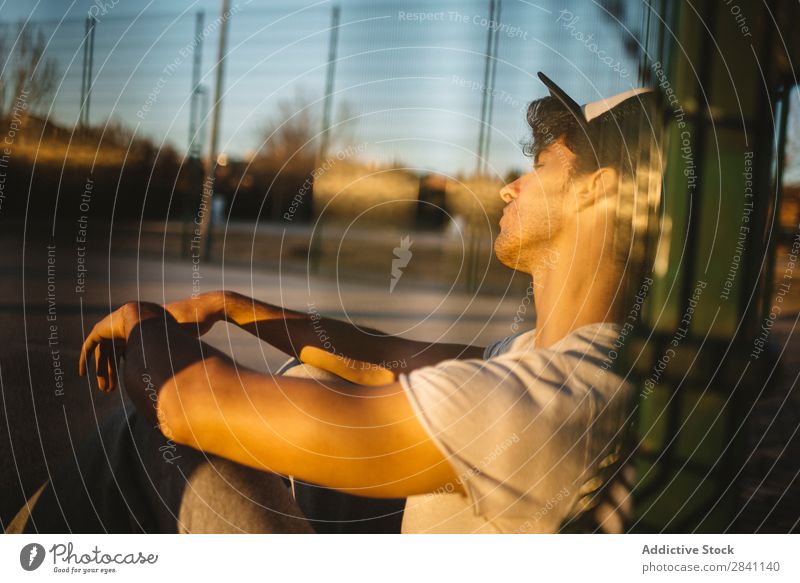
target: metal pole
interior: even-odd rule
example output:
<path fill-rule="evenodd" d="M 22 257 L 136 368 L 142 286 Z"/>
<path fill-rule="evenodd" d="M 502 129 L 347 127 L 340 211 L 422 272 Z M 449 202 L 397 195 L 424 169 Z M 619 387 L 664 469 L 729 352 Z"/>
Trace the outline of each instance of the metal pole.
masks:
<path fill-rule="evenodd" d="M 81 93 L 79 107 L 79 115 L 78 124 L 80 128 L 84 128 L 84 111 L 86 96 L 86 80 L 87 76 L 89 27 L 89 17 L 87 17 L 85 21 L 85 33 L 84 38 L 82 70 L 81 89 Z"/>
<path fill-rule="evenodd" d="M 89 110 L 91 94 L 94 42 L 94 30 L 96 21 L 92 16 L 88 16 L 85 21 L 85 30 L 83 60 L 79 117 L 79 127 L 84 128 L 88 126 L 89 120 Z"/>
<path fill-rule="evenodd" d="M 209 91 L 207 86 L 201 85 L 199 89 L 200 100 L 199 105 L 200 108 L 198 114 L 199 119 L 204 119 L 209 108 Z M 198 142 L 198 152 L 202 152 L 205 145 L 205 133 L 202 128 L 199 129 Z"/>
<path fill-rule="evenodd" d="M 210 151 L 212 165 L 216 165 L 216 161 L 219 137 L 224 72 L 225 58 L 225 50 L 226 52 L 230 0 L 223 0 L 223 6 L 221 20 L 221 25 L 218 50 L 217 65 L 214 100 L 212 104 L 212 121 Z"/>
<path fill-rule="evenodd" d="M 191 89 L 188 146 L 189 193 L 185 202 L 185 207 L 183 211 L 183 254 L 188 257 L 191 255 L 191 240 L 194 228 L 194 217 L 192 216 L 196 202 L 197 193 L 202 193 L 203 169 L 200 157 L 202 152 L 201 140 L 199 135 L 202 116 L 200 106 L 203 90 L 200 84 L 203 38 L 204 12 L 199 10 L 196 14 Z"/>
<path fill-rule="evenodd" d="M 323 108 L 323 116 L 320 140 L 315 167 L 319 167 L 326 154 L 329 142 L 329 133 L 332 114 L 332 96 L 335 78 L 335 69 L 338 41 L 338 32 L 340 17 L 340 6 L 335 4 L 332 8 L 331 25 L 331 31 L 329 39 L 328 62 L 327 64 L 325 90 Z M 318 273 L 321 261 L 322 251 L 323 224 L 320 219 L 315 230 L 316 235 L 310 243 L 309 256 L 310 268 L 313 273 Z M 313 197 L 314 187 L 312 183 L 311 192 L 306 196 Z M 311 207 L 309 214 L 314 213 Z M 308 204 L 312 204 L 311 199 Z"/>
<path fill-rule="evenodd" d="M 494 26 L 491 27 L 494 31 L 493 47 L 491 57 L 491 79 L 489 89 L 489 97 L 487 109 L 487 118 L 485 136 L 485 140 L 482 159 L 483 163 L 483 173 L 485 174 L 487 169 L 492 125 L 494 93 L 496 79 L 498 40 L 499 36 L 498 32 L 501 10 L 501 4 L 502 0 L 496 0 Z"/>
<path fill-rule="evenodd" d="M 487 43 L 485 55 L 485 59 L 483 89 L 481 108 L 476 167 L 476 173 L 481 175 L 482 167 L 485 127 L 490 73 L 491 61 L 490 54 L 491 54 L 493 35 L 492 28 L 494 27 L 489 26 L 487 32 Z M 489 20 L 492 21 L 495 9 L 495 0 L 490 0 L 489 5 Z"/>
<path fill-rule="evenodd" d="M 89 42 L 87 78 L 86 97 L 84 112 L 85 118 L 85 127 L 89 127 L 89 118 L 92 86 L 94 43 L 94 36 L 96 20 L 90 15 L 89 20 L 90 25 L 89 30 Z"/>
<path fill-rule="evenodd" d="M 201 204 L 205 203 L 207 208 L 201 224 L 201 235 L 205 240 L 204 256 L 206 260 L 210 255 L 211 248 L 213 199 L 215 184 L 217 160 L 222 98 L 225 57 L 230 10 L 230 0 L 223 0 L 222 6 L 221 25 L 218 52 L 214 100 L 212 104 L 212 123 L 209 156 L 208 173 L 203 185 L 203 192 L 201 200 Z"/>
<path fill-rule="evenodd" d="M 329 130 L 331 122 L 332 112 L 332 98 L 335 76 L 335 65 L 337 50 L 340 8 L 337 4 L 332 7 L 331 32 L 329 39 L 329 48 L 324 100 L 323 110 L 322 131 L 319 150 L 318 151 L 318 163 L 323 159 L 326 154 L 329 141 Z"/>
<path fill-rule="evenodd" d="M 201 90 L 200 85 L 202 50 L 203 41 L 202 34 L 204 22 L 204 11 L 198 11 L 196 15 L 195 36 L 194 38 L 195 42 L 193 61 L 190 109 L 189 140 L 189 154 L 190 158 L 195 159 L 199 157 L 200 153 L 197 135 L 199 126 L 198 119 L 199 103 Z"/>
<path fill-rule="evenodd" d="M 485 161 L 487 144 L 488 124 L 487 119 L 490 109 L 490 100 L 494 82 L 493 71 L 493 53 L 496 49 L 496 35 L 494 30 L 497 26 L 489 26 L 487 33 L 487 43 L 485 56 L 484 77 L 476 167 L 476 174 L 480 176 L 485 173 Z M 478 231 L 472 211 L 467 220 L 467 264 L 466 283 L 468 292 L 474 292 L 477 286 L 477 267 L 479 247 L 478 242 Z M 496 22 L 496 13 L 500 0 L 490 0 L 489 7 L 489 23 Z"/>

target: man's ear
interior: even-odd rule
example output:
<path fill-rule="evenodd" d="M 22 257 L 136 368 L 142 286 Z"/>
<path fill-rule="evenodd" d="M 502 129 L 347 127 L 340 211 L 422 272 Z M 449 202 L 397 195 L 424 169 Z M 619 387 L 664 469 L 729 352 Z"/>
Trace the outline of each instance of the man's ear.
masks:
<path fill-rule="evenodd" d="M 600 202 L 617 193 L 619 186 L 619 174 L 614 168 L 608 167 L 602 167 L 590 174 L 588 178 L 588 189 L 589 198 L 594 202 Z"/>
<path fill-rule="evenodd" d="M 574 183 L 577 187 L 576 194 L 577 212 L 599 205 L 612 198 L 617 193 L 618 187 L 618 174 L 616 170 L 610 167 L 603 167 L 588 174 L 582 176 L 578 182 Z"/>

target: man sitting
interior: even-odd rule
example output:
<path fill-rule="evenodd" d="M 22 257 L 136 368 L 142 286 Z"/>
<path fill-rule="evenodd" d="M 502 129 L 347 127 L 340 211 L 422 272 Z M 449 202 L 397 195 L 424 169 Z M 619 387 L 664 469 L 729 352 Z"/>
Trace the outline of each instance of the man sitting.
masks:
<path fill-rule="evenodd" d="M 374 334 L 339 321 L 280 308 L 235 294 L 215 293 L 167 305 L 128 303 L 99 322 L 89 334 L 81 354 L 80 372 L 94 356 L 100 389 L 112 390 L 117 384 L 112 341 L 124 350 L 124 387 L 137 409 L 127 419 L 133 451 L 152 451 L 160 439 L 195 454 L 216 468 L 232 463 L 233 471 L 206 471 L 207 484 L 217 475 L 220 489 L 191 483 L 196 475 L 159 481 L 165 465 L 142 461 L 143 475 L 132 480 L 150 492 L 130 514 L 138 530 L 203 531 L 235 530 L 308 532 L 312 531 L 274 474 L 365 497 L 406 499 L 402 532 L 556 532 L 598 508 L 598 492 L 606 492 L 618 466 L 634 390 L 633 384 L 614 369 L 612 354 L 628 309 L 626 292 L 643 274 L 632 252 L 640 206 L 651 207 L 658 156 L 649 112 L 653 95 L 639 90 L 580 107 L 542 74 L 552 95 L 533 102 L 528 109 L 533 169 L 500 190 L 506 204 L 495 246 L 497 258 L 510 268 L 530 274 L 535 284 L 536 327 L 483 347 L 427 343 Z M 267 375 L 248 370 L 197 338 L 221 320 L 240 326 L 292 356 L 314 365 L 311 378 Z M 233 474 L 257 501 L 252 512 L 234 510 L 219 493 Z M 624 496 L 606 504 L 596 527 L 608 531 L 623 529 L 616 512 L 629 506 Z M 321 326 L 333 340 L 337 354 L 326 351 L 316 332 Z M 389 369 L 380 364 L 395 361 L 405 366 Z"/>

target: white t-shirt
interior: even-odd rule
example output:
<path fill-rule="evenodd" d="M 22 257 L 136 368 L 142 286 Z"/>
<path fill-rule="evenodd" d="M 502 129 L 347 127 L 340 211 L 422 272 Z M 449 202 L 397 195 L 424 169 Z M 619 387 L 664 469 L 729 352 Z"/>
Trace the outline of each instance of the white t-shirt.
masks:
<path fill-rule="evenodd" d="M 615 373 L 610 365 L 621 327 L 612 323 L 597 323 L 579 328 L 546 349 L 533 349 L 534 330 L 509 336 L 487 347 L 483 359 L 449 360 L 398 376 L 421 423 L 452 465 L 466 496 L 456 493 L 450 484 L 437 493 L 411 497 L 407 499 L 402 529 L 404 533 L 434 532 L 441 533 L 471 532 L 532 533 L 558 532 L 565 519 L 573 520 L 593 505 L 593 496 L 610 482 L 609 468 L 616 468 L 625 427 L 629 421 L 634 384 Z"/>

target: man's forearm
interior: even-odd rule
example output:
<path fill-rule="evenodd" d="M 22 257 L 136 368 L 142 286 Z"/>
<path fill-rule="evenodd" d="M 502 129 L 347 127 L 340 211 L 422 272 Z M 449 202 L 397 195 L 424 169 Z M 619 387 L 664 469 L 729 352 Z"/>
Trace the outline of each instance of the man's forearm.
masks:
<path fill-rule="evenodd" d="M 94 327 L 86 350 L 94 348 L 96 341 L 125 340 L 125 389 L 141 414 L 155 424 L 170 440 L 259 469 L 276 472 L 360 495 L 383 497 L 402 497 L 436 491 L 456 480 L 455 472 L 417 418 L 401 386 L 396 382 L 373 388 L 345 383 L 321 384 L 315 380 L 265 375 L 236 365 L 233 360 L 187 333 L 173 316 L 162 307 L 146 303 L 128 303 Z"/>
<path fill-rule="evenodd" d="M 223 353 L 189 335 L 168 315 L 159 315 L 140 320 L 130 311 L 127 319 L 134 321 L 125 327 L 129 331 L 126 343 L 124 367 L 125 389 L 140 414 L 153 423 L 159 425 L 165 434 L 170 435 L 169 425 L 163 415 L 165 398 L 171 398 L 171 395 L 165 395 L 163 391 L 172 385 L 176 376 L 193 366 L 205 363 L 210 364 L 218 359 L 229 360 Z"/>
<path fill-rule="evenodd" d="M 226 320 L 239 326 L 286 353 L 298 357 L 304 347 L 311 346 L 347 358 L 377 364 L 398 372 L 402 372 L 454 358 L 481 358 L 483 348 L 465 345 L 421 342 L 387 335 L 377 330 L 357 327 L 339 320 L 277 307 L 239 294 L 228 294 L 225 299 Z"/>

